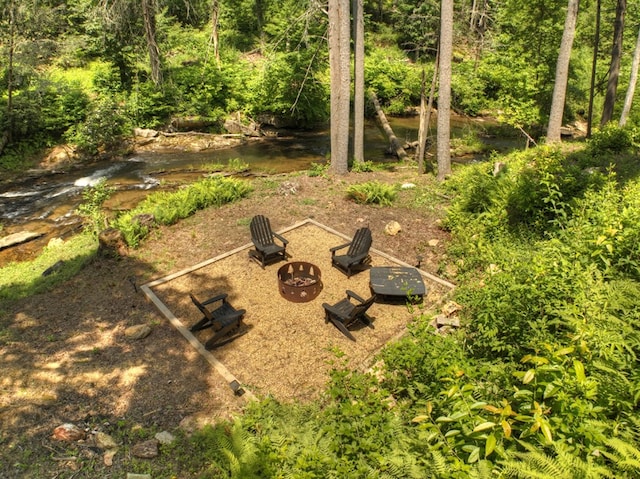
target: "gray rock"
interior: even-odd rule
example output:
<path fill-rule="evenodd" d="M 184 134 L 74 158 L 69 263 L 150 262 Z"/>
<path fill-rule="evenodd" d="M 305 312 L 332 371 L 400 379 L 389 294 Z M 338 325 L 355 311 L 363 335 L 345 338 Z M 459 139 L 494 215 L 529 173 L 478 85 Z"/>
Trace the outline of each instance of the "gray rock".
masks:
<path fill-rule="evenodd" d="M 175 436 L 174 436 L 170 433 L 167 431 L 163 431 L 158 433 L 154 436 L 157 441 L 161 444 L 166 445 L 173 443 L 175 440 Z"/>

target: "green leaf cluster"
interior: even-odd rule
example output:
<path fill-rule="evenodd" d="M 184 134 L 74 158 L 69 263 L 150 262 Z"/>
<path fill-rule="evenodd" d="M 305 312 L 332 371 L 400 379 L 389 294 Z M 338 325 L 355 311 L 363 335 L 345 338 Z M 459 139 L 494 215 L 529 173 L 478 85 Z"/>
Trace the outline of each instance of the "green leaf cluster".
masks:
<path fill-rule="evenodd" d="M 159 192 L 150 195 L 135 208 L 119 216 L 110 225 L 122 231 L 128 246 L 136 247 L 149 234 L 149 228 L 138 219 L 143 215 L 152 215 L 154 223 L 161 225 L 169 225 L 190 216 L 198 210 L 213 206 L 218 207 L 246 196 L 251 190 L 250 184 L 242 180 L 213 176 L 202 180 L 173 192 Z"/>

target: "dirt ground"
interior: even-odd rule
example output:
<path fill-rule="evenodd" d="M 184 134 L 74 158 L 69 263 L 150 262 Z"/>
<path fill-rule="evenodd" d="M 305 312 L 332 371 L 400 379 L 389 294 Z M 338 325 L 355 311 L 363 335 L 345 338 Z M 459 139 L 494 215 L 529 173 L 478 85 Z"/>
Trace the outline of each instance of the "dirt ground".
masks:
<path fill-rule="evenodd" d="M 437 305 L 450 288 L 428 277 L 424 278 L 429 292 L 422 307 L 411 312 L 406 306 L 375 303 L 370 310 L 376 328 L 355 331 L 357 342 L 351 342 L 325 320 L 321 303 L 342 300 L 346 288 L 368 297 L 368 275 L 366 271 L 347 279 L 330 265 L 329 247 L 343 243 L 358 227 L 369 226 L 373 234 L 373 266 L 394 265 L 392 258 L 413 266 L 420 256 L 420 269 L 436 277 L 446 261 L 443 256 L 447 235 L 437 224 L 442 213 L 427 200 L 419 209 L 407 207 L 416 201 L 416 189 L 403 189 L 392 208 L 356 204 L 344 197 L 348 184 L 374 180 L 399 185 L 408 182 L 420 185 L 430 180 L 409 167 L 390 172 L 360 173 L 337 178 L 311 177 L 296 174 L 251 179 L 256 190 L 246 199 L 215 209 L 204 210 L 174 226 L 160 228 L 138 249 L 119 259 L 95 259 L 76 277 L 51 292 L 1 308 L 0 353 L 3 371 L 0 381 L 0 477 L 39 477 L 21 475 L 20 470 L 30 448 L 37 457 L 57 457 L 65 448 L 50 437 L 55 426 L 72 422 L 87 430 L 113 432 L 120 420 L 159 431 L 204 424 L 242 412 L 250 395 L 262 397 L 270 395 L 282 401 L 303 401 L 317 396 L 326 380 L 335 349 L 342 350 L 352 367 L 367 367 L 378 348 L 402 333 L 414 314 Z M 248 333 L 211 353 L 251 394 L 235 396 L 224 376 L 199 352 L 143 293 L 141 286 L 159 282 L 149 289 L 186 328 L 201 317 L 188 298 L 188 291 L 204 299 L 224 289 L 235 307 L 247 309 L 245 320 Z M 286 231 L 291 259 L 316 263 L 322 274 L 323 291 L 309 303 L 292 303 L 279 296 L 276 276 L 282 262 L 262 268 L 248 258 L 249 220 L 258 213 L 269 217 L 274 230 L 285 230 L 310 218 L 315 221 Z M 151 326 L 151 335 L 139 340 L 128 339 L 124 333 L 128 327 L 142 323 Z M 56 477 L 56 471 L 73 470 L 73 462 L 50 460 L 50 474 L 41 477 Z M 385 224 L 397 220 L 403 230 L 393 237 L 384 233 Z M 176 274 L 234 250 L 238 252 L 184 274 Z M 207 330 L 195 336 L 203 342 L 211 333 Z M 116 454 L 111 472 L 124 458 Z"/>

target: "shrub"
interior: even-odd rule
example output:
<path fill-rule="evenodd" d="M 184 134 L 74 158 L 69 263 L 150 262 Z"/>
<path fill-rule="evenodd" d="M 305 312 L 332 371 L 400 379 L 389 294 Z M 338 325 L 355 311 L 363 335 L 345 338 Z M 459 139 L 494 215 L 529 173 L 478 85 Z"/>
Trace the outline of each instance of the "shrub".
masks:
<path fill-rule="evenodd" d="M 393 186 L 384 184 L 377 181 L 370 181 L 365 183 L 352 185 L 348 187 L 347 192 L 348 197 L 359 203 L 386 205 L 391 205 L 397 196 L 397 189 Z"/>
<path fill-rule="evenodd" d="M 114 147 L 120 143 L 124 135 L 126 125 L 124 116 L 119 106 L 114 99 L 107 97 L 102 97 L 94 103 L 84 123 L 78 125 L 70 129 L 66 134 L 68 141 L 75 144 L 81 153 L 90 156 L 96 155 L 100 152 Z"/>

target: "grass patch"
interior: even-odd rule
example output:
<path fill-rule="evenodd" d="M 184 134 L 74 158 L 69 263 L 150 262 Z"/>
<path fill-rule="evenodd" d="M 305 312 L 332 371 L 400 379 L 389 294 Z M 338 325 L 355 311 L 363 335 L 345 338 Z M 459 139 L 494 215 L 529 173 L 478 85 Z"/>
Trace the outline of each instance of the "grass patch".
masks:
<path fill-rule="evenodd" d="M 79 234 L 59 245 L 47 246 L 37 258 L 31 261 L 10 264 L 0 270 L 0 299 L 10 301 L 28 297 L 46 291 L 56 285 L 71 278 L 78 273 L 87 262 L 95 256 L 98 245 L 97 240 L 91 234 Z M 43 273 L 50 268 L 52 272 L 43 277 Z"/>

